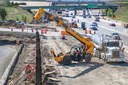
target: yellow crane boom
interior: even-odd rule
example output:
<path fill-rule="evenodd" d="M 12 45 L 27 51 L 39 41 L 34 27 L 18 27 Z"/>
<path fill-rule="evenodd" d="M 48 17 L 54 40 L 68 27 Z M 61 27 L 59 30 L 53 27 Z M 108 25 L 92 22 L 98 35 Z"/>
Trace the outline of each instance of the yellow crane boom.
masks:
<path fill-rule="evenodd" d="M 83 44 L 86 46 L 83 48 L 83 52 L 85 55 L 88 54 L 91 56 L 93 56 L 94 48 L 94 44 L 86 37 L 81 36 L 79 33 L 74 30 L 68 25 L 65 23 L 64 23 L 62 19 L 58 17 L 56 17 L 53 15 L 45 11 L 41 8 L 40 8 L 34 17 L 35 20 L 39 20 L 42 16 L 42 14 L 45 14 L 47 18 L 48 18 L 57 22 L 57 26 L 62 26 L 68 34 L 69 34 L 78 40 Z M 55 57 L 55 54 L 52 50 L 52 55 L 53 53 Z M 61 61 L 58 62 L 62 62 L 62 60 L 63 59 L 60 59 Z"/>

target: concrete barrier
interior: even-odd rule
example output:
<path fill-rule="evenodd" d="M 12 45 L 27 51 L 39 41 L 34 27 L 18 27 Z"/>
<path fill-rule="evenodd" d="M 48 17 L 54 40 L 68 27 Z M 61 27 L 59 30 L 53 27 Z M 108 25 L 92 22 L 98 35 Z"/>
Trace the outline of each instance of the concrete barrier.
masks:
<path fill-rule="evenodd" d="M 8 81 L 10 75 L 12 74 L 18 60 L 20 55 L 21 54 L 24 47 L 24 44 L 22 44 L 19 49 L 18 52 L 16 52 L 10 63 L 3 74 L 0 80 L 0 85 L 7 85 L 7 81 Z"/>

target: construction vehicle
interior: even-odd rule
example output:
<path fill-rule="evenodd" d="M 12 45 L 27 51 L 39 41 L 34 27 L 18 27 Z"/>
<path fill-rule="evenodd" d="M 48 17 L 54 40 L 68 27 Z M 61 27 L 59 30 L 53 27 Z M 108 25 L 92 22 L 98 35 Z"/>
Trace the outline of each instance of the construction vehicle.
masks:
<path fill-rule="evenodd" d="M 39 20 L 42 16 L 42 14 L 45 14 L 48 19 L 53 20 L 57 22 L 57 26 L 62 26 L 68 34 L 69 34 L 78 40 L 84 45 L 80 46 L 73 46 L 70 51 L 71 52 L 69 52 L 65 54 L 62 53 L 62 52 L 57 55 L 55 53 L 52 49 L 51 52 L 52 56 L 53 55 L 55 60 L 60 63 L 67 65 L 70 65 L 72 61 L 79 61 L 77 62 L 84 60 L 87 62 L 90 62 L 91 60 L 92 55 L 93 57 L 94 49 L 94 44 L 86 37 L 81 36 L 79 33 L 72 29 L 69 25 L 64 22 L 63 21 L 60 17 L 59 19 L 58 17 L 48 13 L 48 12 L 45 11 L 41 8 L 40 8 L 34 17 L 35 20 Z"/>
<path fill-rule="evenodd" d="M 96 48 L 94 51 L 95 56 L 100 58 L 101 59 L 105 60 L 107 62 L 111 62 L 115 61 L 113 62 L 117 61 L 121 62 L 125 62 L 125 58 L 123 50 L 125 49 L 121 47 L 123 47 L 123 43 L 120 43 L 119 40 L 113 38 L 112 36 L 108 35 L 100 35 L 96 34 L 92 36 L 93 43 L 95 44 L 95 48 Z"/>

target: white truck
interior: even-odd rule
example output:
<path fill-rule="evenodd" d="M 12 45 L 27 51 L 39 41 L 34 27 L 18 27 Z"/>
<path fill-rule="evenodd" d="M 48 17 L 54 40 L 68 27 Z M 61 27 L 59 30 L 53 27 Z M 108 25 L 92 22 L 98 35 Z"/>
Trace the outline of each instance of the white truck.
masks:
<path fill-rule="evenodd" d="M 95 56 L 101 58 L 99 59 L 103 59 L 107 62 L 119 61 L 120 62 L 125 62 L 125 58 L 124 51 L 123 52 L 124 48 L 121 47 L 123 47 L 123 43 L 120 43 L 119 40 L 116 40 L 111 37 L 112 36 L 104 35 L 100 35 L 96 34 L 91 37 L 91 38 L 95 45 L 94 54 Z"/>

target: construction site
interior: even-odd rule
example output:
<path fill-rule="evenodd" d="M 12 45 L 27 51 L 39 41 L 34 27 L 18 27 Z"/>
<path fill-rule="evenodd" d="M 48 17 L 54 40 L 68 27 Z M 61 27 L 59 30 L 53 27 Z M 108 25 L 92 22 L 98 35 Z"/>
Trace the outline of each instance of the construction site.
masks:
<path fill-rule="evenodd" d="M 51 10 L 44 10 L 43 8 L 39 8 L 33 18 L 33 22 L 24 26 L 19 26 L 18 29 L 16 27 L 2 28 L 0 30 L 0 54 L 1 52 L 0 58 L 1 62 L 0 63 L 0 85 L 128 85 L 128 54 L 127 41 L 126 44 L 124 39 L 125 33 L 121 33 L 121 38 L 108 33 L 114 33 L 114 27 L 108 31 L 106 30 L 107 24 L 103 27 L 103 23 L 107 23 L 107 18 L 101 17 L 100 18 L 94 17 L 93 19 L 93 15 L 87 14 L 87 10 L 82 11 L 81 9 L 77 11 L 77 15 L 74 15 L 74 10 L 69 10 L 68 12 Z M 93 25 L 96 23 L 98 23 L 97 26 L 98 30 L 94 29 Z M 96 9 L 91 9 L 91 13 L 98 10 Z M 120 26 L 116 21 L 116 25 Z M 71 13 L 68 16 L 67 13 Z M 82 16 L 78 15 L 82 13 Z"/>

